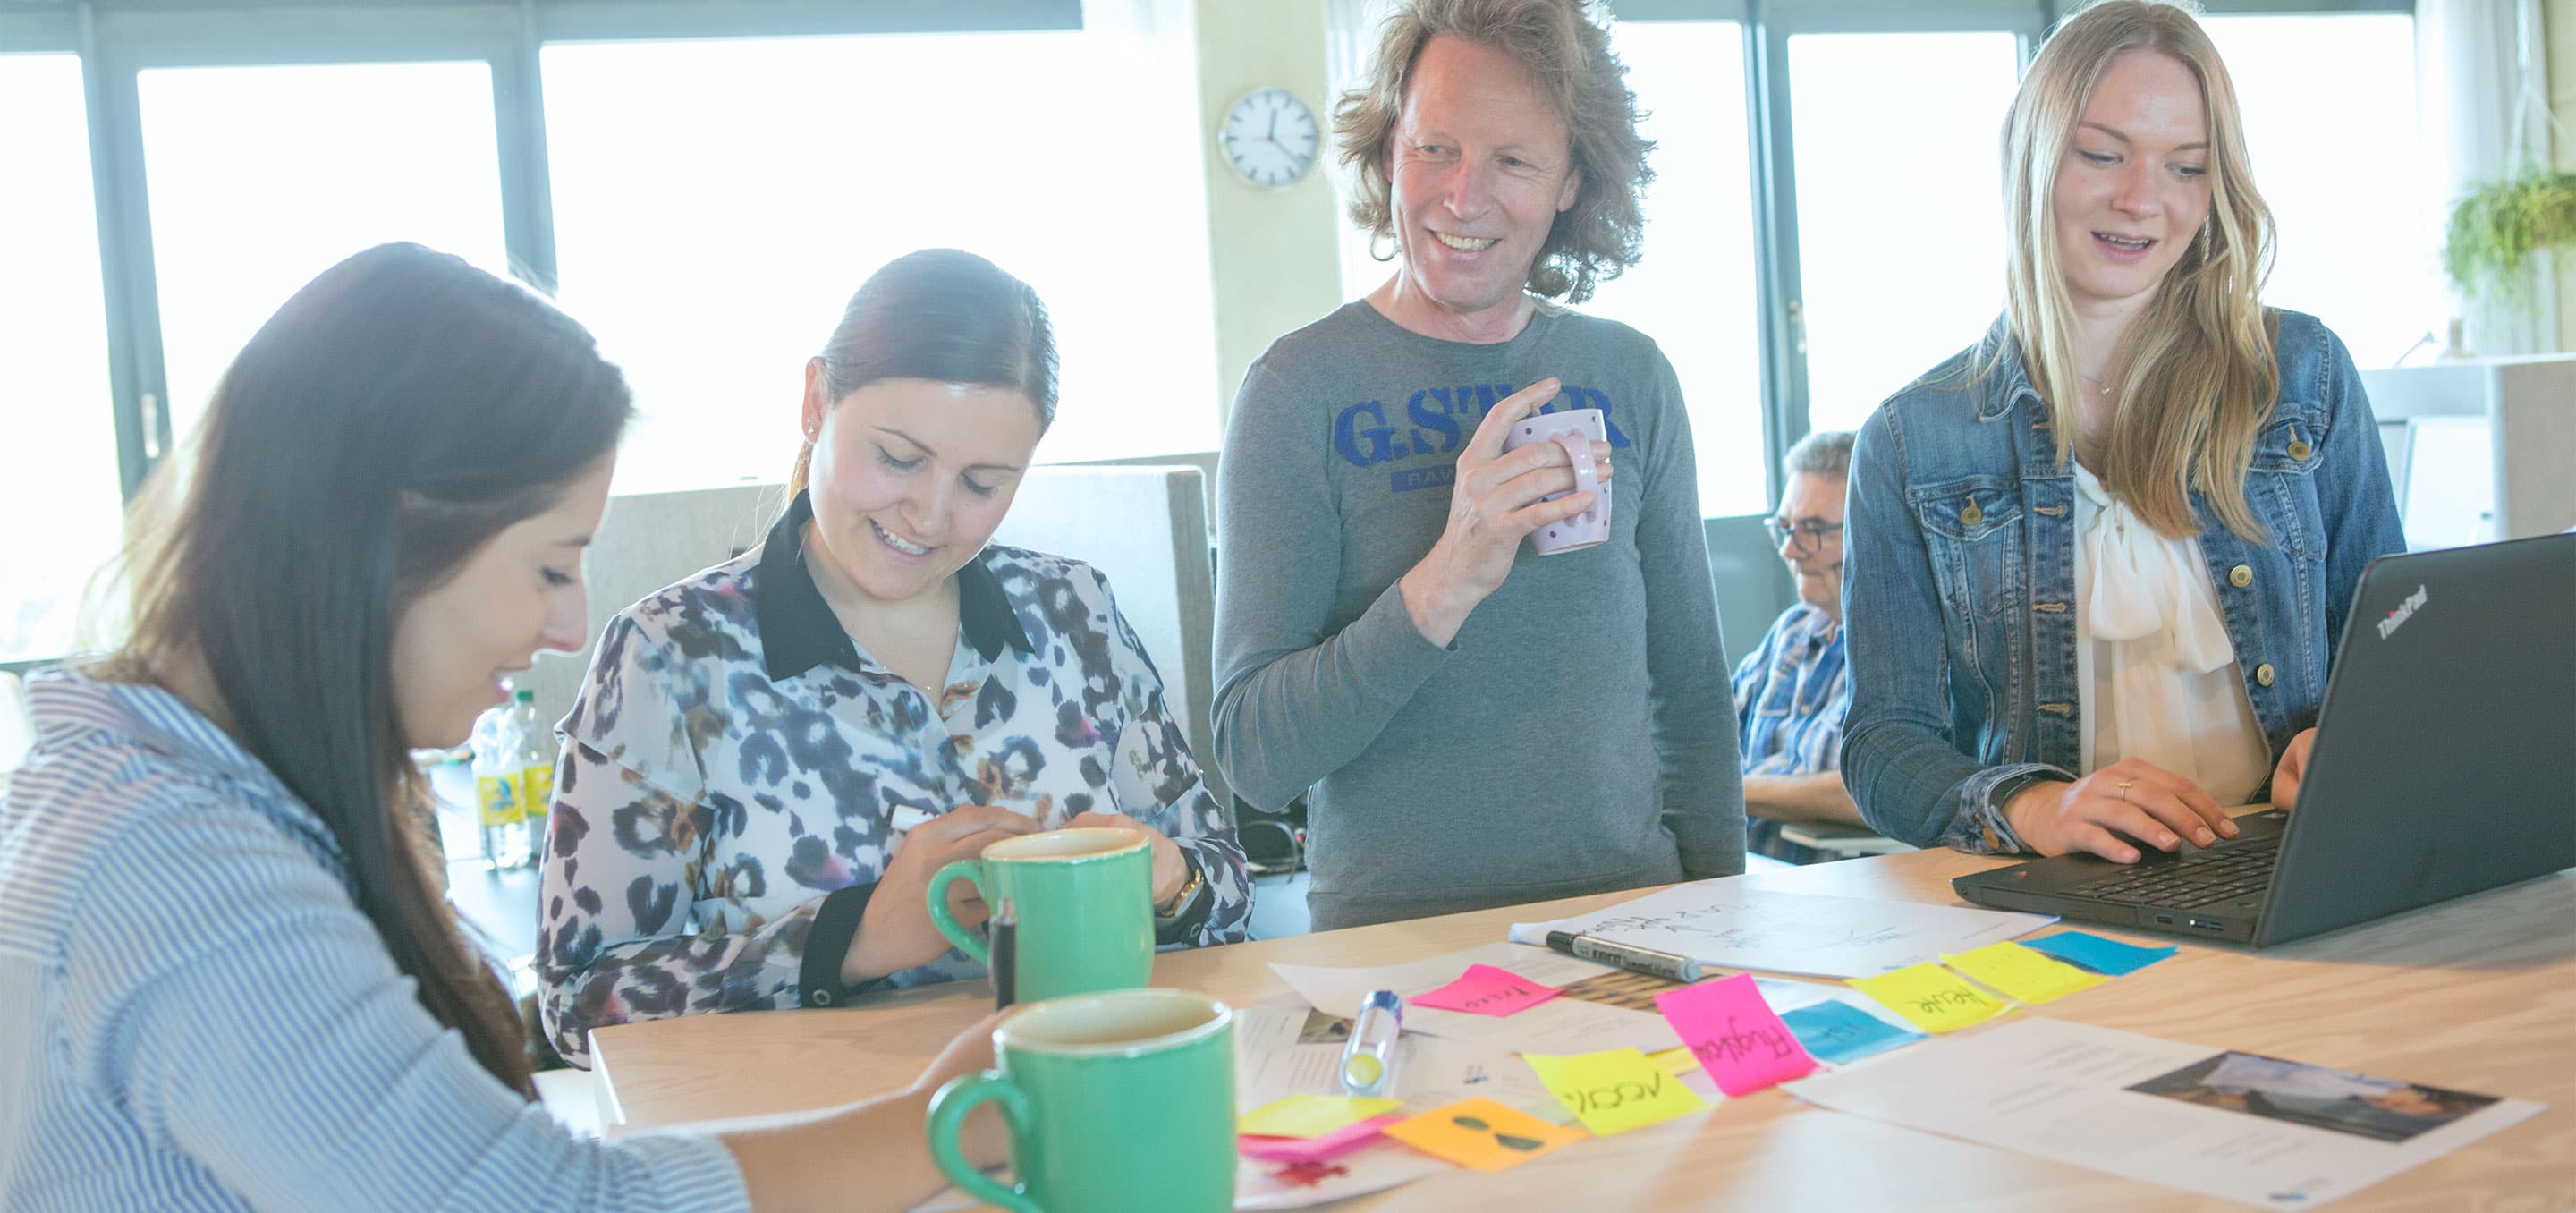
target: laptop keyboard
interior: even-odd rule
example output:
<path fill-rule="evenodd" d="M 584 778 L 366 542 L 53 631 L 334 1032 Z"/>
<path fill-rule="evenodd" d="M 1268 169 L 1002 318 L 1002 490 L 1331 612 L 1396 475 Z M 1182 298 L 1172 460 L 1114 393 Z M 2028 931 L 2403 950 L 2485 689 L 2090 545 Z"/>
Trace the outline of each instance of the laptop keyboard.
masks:
<path fill-rule="evenodd" d="M 2262 845 L 2233 848 L 2176 862 L 2135 866 L 2067 890 L 2069 894 L 2102 900 L 2185 909 L 2217 905 L 2260 893 L 2269 883 L 2278 847 Z"/>

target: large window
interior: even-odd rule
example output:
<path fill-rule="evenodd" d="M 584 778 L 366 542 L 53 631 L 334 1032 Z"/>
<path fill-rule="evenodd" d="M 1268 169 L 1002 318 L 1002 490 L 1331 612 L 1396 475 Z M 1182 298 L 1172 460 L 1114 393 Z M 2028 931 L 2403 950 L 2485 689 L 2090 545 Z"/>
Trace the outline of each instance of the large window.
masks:
<path fill-rule="evenodd" d="M 490 70 L 481 62 L 220 67 L 146 70 L 138 77 L 161 332 L 173 434 L 188 435 L 231 357 L 286 298 L 317 273 L 358 250 L 389 240 L 410 240 L 453 253 L 498 273 L 506 269 Z"/>
<path fill-rule="evenodd" d="M 542 57 L 562 301 L 629 371 L 645 420 L 623 452 L 620 492 L 783 478 L 795 447 L 802 366 L 821 350 L 852 291 L 883 262 L 918 248 L 948 246 L 980 253 L 1031 284 L 1052 312 L 1061 358 L 1062 408 L 1038 456 L 1051 462 L 1210 450 L 1217 443 L 1213 319 L 1205 240 L 1180 235 L 1205 227 L 1193 81 L 1141 32 L 1085 31 L 547 46 Z"/>
<path fill-rule="evenodd" d="M 2203 22 L 2226 63 L 2238 95 L 2255 179 L 2274 213 L 2278 229 L 2277 258 L 2264 295 L 2267 304 L 2313 313 L 2343 338 L 2359 367 L 2388 367 L 2444 324 L 2448 292 L 2437 261 L 2444 216 L 2426 213 L 2414 180 L 2421 157 L 2417 117 L 2414 20 L 2405 14 L 2332 14 L 2258 17 L 2204 17 Z"/>
<path fill-rule="evenodd" d="M 0 520 L 0 663 L 52 656 L 73 649 L 83 588 L 113 553 L 119 536 L 119 472 L 81 63 L 72 55 L 0 56 L 0 230 Z"/>
<path fill-rule="evenodd" d="M 1647 194 L 1643 257 L 1636 267 L 1601 287 L 1586 310 L 1630 324 L 1656 340 L 1674 366 L 1688 406 L 1696 447 L 1701 511 L 1710 517 L 1755 513 L 1767 508 L 1755 247 L 1740 24 L 1668 22 L 1614 27 L 1614 49 L 1629 69 L 1629 82 L 1646 117 L 1640 132 L 1657 143 L 1650 162 L 1657 175 Z"/>
<path fill-rule="evenodd" d="M 1803 339 L 1811 429 L 1855 429 L 1883 399 L 1982 335 L 2002 307 L 2004 278 L 1999 132 L 2019 81 L 2017 39 L 2007 32 L 1800 34 L 1788 39 Z"/>

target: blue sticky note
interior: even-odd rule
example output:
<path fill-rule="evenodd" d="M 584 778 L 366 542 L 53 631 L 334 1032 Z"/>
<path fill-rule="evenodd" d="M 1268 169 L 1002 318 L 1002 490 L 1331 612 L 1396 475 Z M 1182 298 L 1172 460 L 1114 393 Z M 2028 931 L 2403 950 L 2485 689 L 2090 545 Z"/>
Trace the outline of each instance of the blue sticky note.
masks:
<path fill-rule="evenodd" d="M 2146 947 L 2129 944 L 2083 932 L 2069 930 L 2041 939 L 2022 941 L 2025 946 L 2107 976 L 2124 976 L 2175 954 L 2177 947 Z"/>
<path fill-rule="evenodd" d="M 1832 1064 L 1843 1064 L 1925 1039 L 1922 1034 L 1898 1027 L 1841 1001 L 1830 1001 L 1799 1008 L 1782 1014 L 1780 1018 L 1812 1056 Z"/>

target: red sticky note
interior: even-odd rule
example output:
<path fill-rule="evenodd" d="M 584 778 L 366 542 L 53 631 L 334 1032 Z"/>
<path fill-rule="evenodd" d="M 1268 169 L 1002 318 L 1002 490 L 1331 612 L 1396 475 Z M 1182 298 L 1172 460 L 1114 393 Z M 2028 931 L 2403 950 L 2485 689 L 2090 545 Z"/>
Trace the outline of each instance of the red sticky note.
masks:
<path fill-rule="evenodd" d="M 1812 1072 L 1817 1064 L 1766 1001 L 1749 974 L 1738 975 L 1657 994 L 1655 1004 L 1721 1090 L 1729 1097 L 1741 1096 Z"/>
<path fill-rule="evenodd" d="M 1553 998 L 1560 993 L 1559 989 L 1535 982 L 1494 966 L 1475 964 L 1456 980 L 1435 990 L 1417 996 L 1411 1000 L 1413 1005 L 1500 1017 L 1510 1015 Z"/>
<path fill-rule="evenodd" d="M 1239 1137 L 1239 1151 L 1246 1157 L 1267 1161 L 1292 1162 L 1323 1162 L 1351 1153 L 1381 1136 L 1385 1129 L 1405 1119 L 1402 1114 L 1390 1113 L 1357 1122 L 1327 1134 L 1311 1138 L 1275 1137 L 1244 1135 Z"/>

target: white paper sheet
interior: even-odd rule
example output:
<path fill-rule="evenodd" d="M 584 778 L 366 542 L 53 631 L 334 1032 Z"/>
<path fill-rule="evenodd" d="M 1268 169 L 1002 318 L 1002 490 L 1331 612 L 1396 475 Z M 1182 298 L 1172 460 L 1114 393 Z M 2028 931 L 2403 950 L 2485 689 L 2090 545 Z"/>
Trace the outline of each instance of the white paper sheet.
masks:
<path fill-rule="evenodd" d="M 1651 1004 L 1652 990 L 1670 988 L 1669 983 L 1536 947 L 1500 942 L 1427 960 L 1372 968 L 1339 968 L 1272 964 L 1273 970 L 1319 1011 L 1341 1016 L 1352 1015 L 1369 992 L 1388 988 L 1404 998 L 1403 1027 L 1410 1032 L 1482 1044 L 1507 1051 L 1569 1054 L 1632 1046 L 1651 1053 L 1683 1044 Z M 1568 989 L 1568 993 L 1508 1016 L 1495 1017 L 1416 1006 L 1413 998 L 1451 982 L 1477 962 L 1497 966 L 1537 982 Z"/>
<path fill-rule="evenodd" d="M 1515 942 L 1544 946 L 1549 931 L 1566 931 L 1688 956 L 1708 966 L 1844 978 L 1872 976 L 2021 935 L 2057 920 L 2052 916 L 1895 901 L 1767 891 L 1731 877 L 1682 885 L 1600 911 L 1554 922 L 1514 924 L 1508 933 Z"/>
<path fill-rule="evenodd" d="M 2306 1209 L 2347 1195 L 2542 1112 L 2544 1105 L 2506 1098 L 2400 1141 L 2386 1141 L 2127 1088 L 2212 1060 L 2224 1051 L 2059 1020 L 2032 1017 L 1893 1053 L 1873 1064 L 1784 1084 L 1796 1096 L 1826 1108 L 2267 1209 Z"/>

